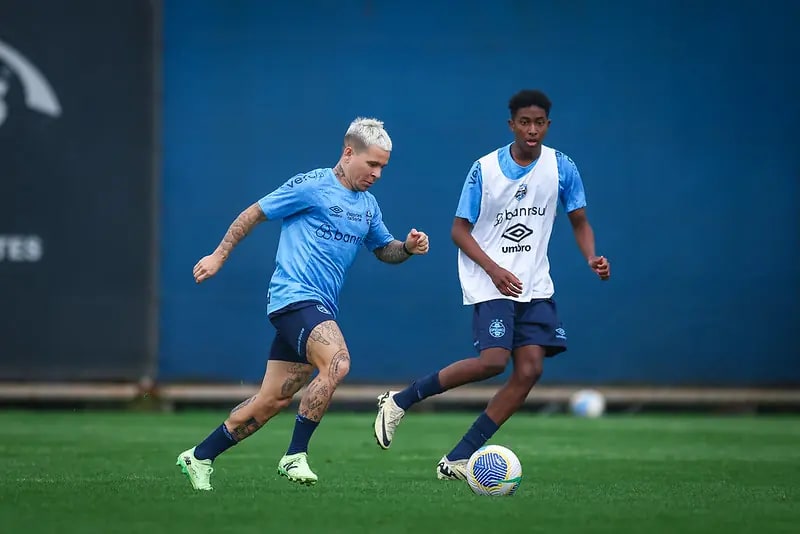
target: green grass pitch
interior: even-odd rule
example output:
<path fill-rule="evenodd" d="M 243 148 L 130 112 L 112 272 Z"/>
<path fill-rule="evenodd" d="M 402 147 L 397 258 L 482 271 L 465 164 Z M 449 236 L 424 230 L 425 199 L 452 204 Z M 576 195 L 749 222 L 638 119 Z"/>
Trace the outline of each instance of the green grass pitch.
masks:
<path fill-rule="evenodd" d="M 314 487 L 297 486 L 276 475 L 276 465 L 288 443 L 293 421 L 291 414 L 278 416 L 256 435 L 222 455 L 215 463 L 214 492 L 195 493 L 174 463 L 177 454 L 206 436 L 226 415 L 222 412 L 159 414 L 112 412 L 0 412 L 0 532 L 149 533 L 356 533 L 574 533 L 800 532 L 800 418 L 789 416 L 763 417 L 713 417 L 692 415 L 612 416 L 597 420 L 580 420 L 565 416 L 516 415 L 490 441 L 514 449 L 523 464 L 523 483 L 513 497 L 484 497 L 473 495 L 465 483 L 436 481 L 435 464 L 463 434 L 477 414 L 408 414 L 400 427 L 391 451 L 379 450 L 372 435 L 373 414 L 329 413 L 311 443 L 310 460 L 321 481 Z"/>

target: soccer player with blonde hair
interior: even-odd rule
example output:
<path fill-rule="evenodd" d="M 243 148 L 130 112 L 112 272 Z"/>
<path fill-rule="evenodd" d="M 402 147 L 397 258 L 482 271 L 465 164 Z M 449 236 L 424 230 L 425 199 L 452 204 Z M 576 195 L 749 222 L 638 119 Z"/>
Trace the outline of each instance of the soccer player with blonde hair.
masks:
<path fill-rule="evenodd" d="M 413 228 L 403 241 L 396 240 L 385 227 L 377 200 L 368 190 L 380 177 L 390 158 L 393 143 L 380 120 L 359 118 L 351 123 L 344 137 L 344 146 L 338 163 L 332 168 L 323 168 L 299 174 L 243 211 L 232 224 L 215 251 L 199 260 L 192 272 L 197 283 L 202 283 L 218 272 L 236 245 L 260 223 L 267 220 L 282 220 L 274 271 L 267 296 L 267 314 L 276 331 L 260 391 L 233 409 L 227 419 L 202 442 L 180 454 L 176 461 L 196 490 L 211 490 L 212 463 L 218 455 L 253 434 L 290 403 L 293 397 L 308 381 L 314 368 L 319 371 L 302 396 L 291 441 L 285 454 L 278 464 L 278 473 L 297 483 L 314 485 L 319 477 L 309 468 L 307 451 L 310 439 L 327 410 L 335 390 L 349 372 L 350 354 L 337 321 L 339 295 L 346 274 L 362 244 L 384 263 L 399 264 L 416 254 L 427 254 L 429 246 L 428 235 Z"/>

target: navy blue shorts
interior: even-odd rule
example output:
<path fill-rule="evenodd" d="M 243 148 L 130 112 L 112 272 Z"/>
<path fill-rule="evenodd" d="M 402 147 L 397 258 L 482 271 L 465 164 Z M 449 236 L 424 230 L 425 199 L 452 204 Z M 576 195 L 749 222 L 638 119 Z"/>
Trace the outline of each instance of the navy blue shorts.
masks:
<path fill-rule="evenodd" d="M 277 360 L 309 364 L 306 354 L 306 347 L 308 338 L 313 329 L 320 323 L 335 319 L 331 312 L 322 304 L 317 301 L 306 300 L 293 303 L 270 314 L 268 318 L 277 331 L 270 349 L 269 360 Z"/>
<path fill-rule="evenodd" d="M 558 317 L 555 303 L 551 298 L 545 299 L 534 299 L 529 302 L 518 302 L 507 299 L 497 299 L 476 304 L 473 313 L 473 330 L 474 344 L 479 352 L 488 348 L 500 347 L 509 350 L 528 345 L 538 345 L 544 348 L 547 356 L 553 356 L 566 350 L 566 333 Z"/>

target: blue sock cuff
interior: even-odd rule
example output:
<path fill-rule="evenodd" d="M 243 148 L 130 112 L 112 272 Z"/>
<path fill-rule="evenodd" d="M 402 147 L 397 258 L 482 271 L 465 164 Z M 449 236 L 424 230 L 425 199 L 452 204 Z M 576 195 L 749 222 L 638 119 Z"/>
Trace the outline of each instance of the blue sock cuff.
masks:
<path fill-rule="evenodd" d="M 215 428 L 209 436 L 195 447 L 195 457 L 199 460 L 204 460 L 208 459 L 213 460 L 220 454 L 238 443 L 234 437 L 230 433 L 227 429 L 224 423 Z"/>
<path fill-rule="evenodd" d="M 318 421 L 314 421 L 297 413 L 293 434 L 286 454 L 289 455 L 303 452 L 307 452 L 310 440 L 319 423 Z"/>
<path fill-rule="evenodd" d="M 443 392 L 439 377 L 439 373 L 438 371 L 430 376 L 426 385 L 426 390 L 424 393 L 428 396 L 439 394 Z"/>
<path fill-rule="evenodd" d="M 428 397 L 442 393 L 442 389 L 439 377 L 439 371 L 436 372 L 414 381 L 407 387 L 393 396 L 395 402 L 402 410 L 408 410 L 411 406 Z"/>
<path fill-rule="evenodd" d="M 302 423 L 303 424 L 307 424 L 315 426 L 319 425 L 320 422 L 316 421 L 314 421 L 299 414 L 297 414 L 296 417 L 296 422 Z"/>
<path fill-rule="evenodd" d="M 239 443 L 236 439 L 230 432 L 227 428 L 224 422 L 221 426 L 222 431 L 229 440 L 234 443 Z"/>
<path fill-rule="evenodd" d="M 482 412 L 475 422 L 475 426 L 481 433 L 484 436 L 488 439 L 500 428 L 486 413 L 487 412 Z"/>
<path fill-rule="evenodd" d="M 476 450 L 484 445 L 500 427 L 483 412 L 478 417 L 463 438 L 447 456 L 448 460 L 452 461 L 462 459 L 468 459 Z"/>
<path fill-rule="evenodd" d="M 439 373 L 438 371 L 423 378 L 414 384 L 418 400 L 420 400 L 442 393 L 441 384 L 439 378 Z"/>

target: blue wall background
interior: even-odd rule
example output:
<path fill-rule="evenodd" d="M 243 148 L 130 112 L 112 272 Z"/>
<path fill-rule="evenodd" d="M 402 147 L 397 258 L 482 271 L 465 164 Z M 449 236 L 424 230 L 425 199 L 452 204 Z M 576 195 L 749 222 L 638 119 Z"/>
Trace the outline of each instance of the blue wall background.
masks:
<path fill-rule="evenodd" d="M 465 173 L 474 159 L 511 140 L 506 126 L 508 97 L 521 88 L 542 87 L 554 101 L 548 144 L 571 155 L 582 171 L 599 252 L 611 258 L 614 280 L 600 284 L 584 264 L 562 212 L 549 247 L 557 297 L 570 338 L 570 351 L 546 364 L 544 383 L 800 384 L 797 343 L 800 246 L 797 207 L 799 178 L 797 76 L 799 7 L 795 2 L 460 2 L 457 10 L 451 2 L 198 2 L 167 0 L 164 17 L 164 125 L 160 372 L 161 380 L 260 381 L 273 330 L 264 314 L 266 285 L 273 269 L 279 223 L 264 223 L 240 246 L 216 278 L 197 287 L 190 275 L 195 262 L 213 250 L 238 212 L 297 172 L 336 163 L 344 130 L 357 114 L 382 117 L 396 145 L 389 168 L 374 189 L 390 229 L 401 239 L 412 225 L 431 234 L 431 253 L 398 266 L 381 265 L 365 249 L 350 274 L 342 296 L 341 323 L 353 357 L 350 381 L 404 381 L 472 353 L 469 308 L 462 307 L 450 227 Z"/>

